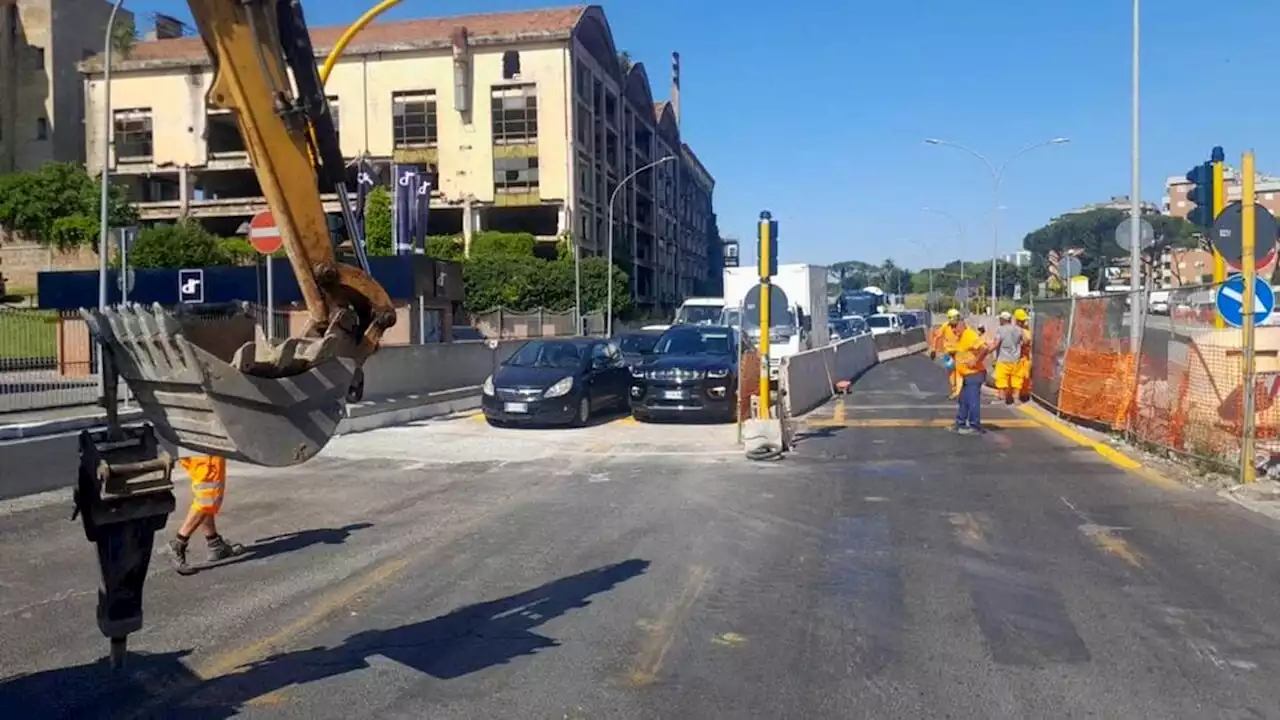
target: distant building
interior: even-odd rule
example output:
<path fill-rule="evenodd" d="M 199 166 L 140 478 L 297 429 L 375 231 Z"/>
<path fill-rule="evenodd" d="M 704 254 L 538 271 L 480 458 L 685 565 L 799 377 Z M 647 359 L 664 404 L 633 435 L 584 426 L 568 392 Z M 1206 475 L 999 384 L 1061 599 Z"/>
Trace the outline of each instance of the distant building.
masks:
<path fill-rule="evenodd" d="M 83 163 L 85 158 L 85 102 L 82 81 L 76 64 L 103 49 L 107 20 L 113 5 L 105 0 L 0 0 L 0 173 L 32 170 L 49 161 Z M 117 14 L 116 25 L 122 27 L 133 22 L 132 14 L 123 10 Z"/>
<path fill-rule="evenodd" d="M 1108 201 L 1092 203 L 1064 212 L 1061 217 L 1086 213 L 1098 210 L 1110 209 L 1128 212 L 1132 206 L 1129 196 L 1125 195 L 1112 196 Z M 1154 203 L 1144 201 L 1140 203 L 1142 213 L 1157 213 L 1161 212 L 1161 207 Z"/>
<path fill-rule="evenodd" d="M 1005 262 L 1020 267 L 1029 266 L 1032 261 L 1032 252 L 1025 250 L 1021 250 L 1016 252 L 1004 255 L 1001 259 Z"/>
<path fill-rule="evenodd" d="M 1184 176 L 1172 176 L 1166 179 L 1166 196 L 1163 200 L 1163 212 L 1174 217 L 1186 218 L 1192 207 L 1186 196 L 1191 186 Z M 1280 176 L 1257 173 L 1255 177 L 1255 197 L 1258 204 L 1264 206 L 1274 215 L 1280 215 Z M 1241 185 L 1239 172 L 1235 168 L 1226 167 L 1225 174 L 1227 196 L 1226 203 L 1239 201 L 1241 197 Z"/>

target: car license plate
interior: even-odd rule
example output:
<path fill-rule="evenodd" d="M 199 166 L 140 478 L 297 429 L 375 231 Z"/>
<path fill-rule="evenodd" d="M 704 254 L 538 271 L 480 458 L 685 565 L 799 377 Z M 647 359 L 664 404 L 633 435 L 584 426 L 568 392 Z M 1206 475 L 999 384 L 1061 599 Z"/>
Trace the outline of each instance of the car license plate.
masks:
<path fill-rule="evenodd" d="M 684 392 L 679 390 L 667 390 L 663 392 L 663 398 L 669 400 L 679 400 L 684 398 Z"/>
<path fill-rule="evenodd" d="M 504 412 L 513 413 L 528 413 L 528 404 L 523 402 L 508 402 L 504 404 Z"/>

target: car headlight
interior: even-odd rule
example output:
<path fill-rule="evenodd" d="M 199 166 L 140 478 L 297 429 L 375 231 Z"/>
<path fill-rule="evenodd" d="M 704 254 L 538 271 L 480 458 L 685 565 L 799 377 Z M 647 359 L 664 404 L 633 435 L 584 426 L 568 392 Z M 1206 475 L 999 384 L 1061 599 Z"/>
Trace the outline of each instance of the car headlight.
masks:
<path fill-rule="evenodd" d="M 729 373 L 729 369 L 713 369 L 706 372 L 706 377 L 715 379 L 727 377 Z"/>
<path fill-rule="evenodd" d="M 482 386 L 482 393 L 488 396 L 492 396 L 495 392 L 492 375 L 489 375 L 485 380 Z"/>
<path fill-rule="evenodd" d="M 546 390 L 544 394 L 544 398 L 554 398 L 563 396 L 569 392 L 573 386 L 573 376 L 567 376 L 558 381 Z"/>

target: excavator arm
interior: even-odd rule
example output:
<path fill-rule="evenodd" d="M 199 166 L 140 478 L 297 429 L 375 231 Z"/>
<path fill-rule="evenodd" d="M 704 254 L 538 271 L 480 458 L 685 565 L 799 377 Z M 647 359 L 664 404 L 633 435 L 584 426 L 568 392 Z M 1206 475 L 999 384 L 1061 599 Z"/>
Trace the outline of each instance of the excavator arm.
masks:
<path fill-rule="evenodd" d="M 82 432 L 75 504 L 89 541 L 96 543 L 102 577 L 98 607 L 98 627 L 110 640 L 113 665 L 122 664 L 128 634 L 141 628 L 143 587 L 154 541 L 175 506 L 171 478 L 173 459 L 164 444 L 257 465 L 277 467 L 301 464 L 319 452 L 335 434 L 348 402 L 362 393 L 362 367 L 396 317 L 387 291 L 371 277 L 360 239 L 348 236 L 355 231 L 345 185 L 345 167 L 299 0 L 187 0 L 214 68 L 207 104 L 233 113 L 258 181 L 280 232 L 309 317 L 301 335 L 270 344 L 255 323 L 241 342 L 227 343 L 227 328 L 217 327 L 218 342 L 202 342 L 200 330 L 157 305 L 147 308 L 134 305 L 81 311 L 102 350 L 106 429 Z M 125 381 L 143 413 L 145 423 L 122 427 L 116 416 L 117 381 Z M 320 194 L 337 191 L 343 206 L 343 232 L 332 237 Z M 354 248 L 356 265 L 340 258 L 340 247 Z"/>

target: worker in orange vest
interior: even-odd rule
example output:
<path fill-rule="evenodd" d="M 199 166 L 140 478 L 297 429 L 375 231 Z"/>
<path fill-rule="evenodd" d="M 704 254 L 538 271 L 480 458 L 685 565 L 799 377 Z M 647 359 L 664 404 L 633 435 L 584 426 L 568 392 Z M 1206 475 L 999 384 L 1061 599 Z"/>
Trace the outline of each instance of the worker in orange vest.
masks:
<path fill-rule="evenodd" d="M 955 346 L 965 328 L 965 324 L 957 309 L 953 308 L 947 311 L 947 322 L 938 327 L 931 340 L 930 359 L 935 358 L 940 353 L 947 357 L 947 365 L 949 369 L 949 386 L 951 390 L 950 399 L 958 398 L 961 391 L 961 376 L 954 367 L 954 356 Z"/>
<path fill-rule="evenodd" d="M 1019 398 L 1023 403 L 1030 399 L 1031 390 L 1032 332 L 1029 323 L 1029 315 L 1023 308 L 1017 308 L 1014 313 L 1014 321 L 1023 331 L 1023 342 L 1021 348 L 1021 357 L 1018 363 L 1017 374 L 1021 381 L 1017 387 L 1019 391 Z"/>
<path fill-rule="evenodd" d="M 226 459 L 219 456 L 180 457 L 179 462 L 190 477 L 193 499 L 186 517 L 175 537 L 169 543 L 172 559 L 179 573 L 188 574 L 194 571 L 187 559 L 189 538 L 202 527 L 208 546 L 208 562 L 213 563 L 241 554 L 244 550 L 243 546 L 229 543 L 219 535 L 215 519 L 219 512 L 224 499 L 226 476 Z"/>
<path fill-rule="evenodd" d="M 987 356 L 995 347 L 994 343 L 988 343 L 978 331 L 966 326 L 961 332 L 954 346 L 955 370 L 960 377 L 961 387 L 958 397 L 958 410 L 955 424 L 949 430 L 961 434 L 977 434 L 985 431 L 981 423 L 980 412 L 982 401 L 982 390 L 986 380 L 985 360 Z"/>

